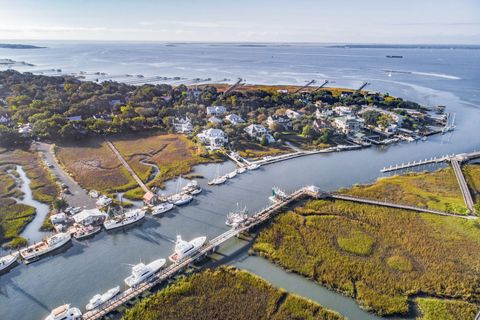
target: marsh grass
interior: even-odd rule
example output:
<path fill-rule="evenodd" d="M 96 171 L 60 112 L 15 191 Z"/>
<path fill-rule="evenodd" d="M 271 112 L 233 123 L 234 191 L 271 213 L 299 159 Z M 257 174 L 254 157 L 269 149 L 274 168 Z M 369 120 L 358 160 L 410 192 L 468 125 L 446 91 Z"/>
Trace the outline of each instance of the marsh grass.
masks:
<path fill-rule="evenodd" d="M 474 319 L 475 315 L 479 308 L 475 305 L 464 301 L 427 298 L 417 298 L 416 301 L 422 314 L 419 320 L 445 320 Z"/>

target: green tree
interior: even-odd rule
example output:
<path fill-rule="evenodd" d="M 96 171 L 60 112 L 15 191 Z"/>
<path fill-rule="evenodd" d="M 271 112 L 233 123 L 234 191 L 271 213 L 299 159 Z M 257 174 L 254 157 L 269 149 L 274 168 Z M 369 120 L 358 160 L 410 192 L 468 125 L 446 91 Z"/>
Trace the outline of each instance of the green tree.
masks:
<path fill-rule="evenodd" d="M 268 144 L 268 142 L 266 134 L 263 134 L 261 138 L 260 143 L 263 146 L 267 146 Z"/>

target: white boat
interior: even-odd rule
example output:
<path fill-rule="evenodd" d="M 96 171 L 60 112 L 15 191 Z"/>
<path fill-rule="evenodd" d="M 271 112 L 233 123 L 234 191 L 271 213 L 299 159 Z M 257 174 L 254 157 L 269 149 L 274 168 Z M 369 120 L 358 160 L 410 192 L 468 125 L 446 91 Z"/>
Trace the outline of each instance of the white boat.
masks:
<path fill-rule="evenodd" d="M 197 181 L 195 180 L 192 181 L 187 184 L 187 185 L 182 188 L 182 192 L 183 191 L 192 195 L 195 195 L 201 193 L 202 191 L 201 187 L 199 186 Z"/>
<path fill-rule="evenodd" d="M 276 187 L 273 187 L 272 190 L 272 196 L 269 197 L 269 200 L 273 203 L 278 202 L 276 201 L 281 201 L 285 200 L 288 196 L 284 191 Z"/>
<path fill-rule="evenodd" d="M 92 237 L 96 234 L 100 232 L 102 230 L 101 226 L 95 226 L 89 225 L 87 226 L 77 225 L 73 227 L 73 233 L 71 233 L 75 239 L 80 240 L 86 239 Z"/>
<path fill-rule="evenodd" d="M 152 210 L 152 215 L 159 215 L 168 211 L 174 208 L 174 204 L 166 202 L 167 203 L 162 203 L 153 207 Z"/>
<path fill-rule="evenodd" d="M 53 251 L 65 245 L 70 242 L 72 236 L 68 233 L 58 233 L 54 235 L 47 238 L 43 241 L 32 245 L 24 249 L 20 250 L 20 255 L 25 261 L 27 263 L 40 258 L 40 256 L 44 255 Z"/>
<path fill-rule="evenodd" d="M 144 263 L 140 263 L 133 266 L 131 275 L 124 280 L 127 286 L 134 287 L 143 282 L 152 276 L 160 270 L 166 263 L 166 259 L 157 259 L 146 265 Z"/>
<path fill-rule="evenodd" d="M 239 210 L 237 207 L 237 210 L 230 212 L 227 216 L 226 225 L 231 227 L 235 227 L 247 220 L 248 216 L 246 212 L 246 207 L 243 208 L 245 209 Z"/>
<path fill-rule="evenodd" d="M 69 303 L 56 308 L 51 311 L 50 315 L 45 318 L 45 320 L 78 320 L 82 319 L 82 313 L 78 308 L 74 307 L 70 307 Z"/>
<path fill-rule="evenodd" d="M 14 266 L 17 261 L 19 254 L 18 252 L 1 257 L 0 258 L 0 273 L 6 272 L 7 271 L 12 267 Z"/>
<path fill-rule="evenodd" d="M 249 170 L 255 170 L 259 168 L 261 166 L 258 164 L 251 164 L 246 168 Z"/>
<path fill-rule="evenodd" d="M 199 187 L 190 191 L 188 192 L 192 195 L 196 195 L 202 192 L 202 188 Z"/>
<path fill-rule="evenodd" d="M 170 261 L 175 263 L 180 261 L 187 257 L 192 255 L 196 252 L 203 246 L 206 241 L 206 237 L 198 237 L 190 241 L 186 241 L 182 239 L 180 235 L 177 235 L 177 239 L 175 244 L 174 253 L 169 256 Z"/>
<path fill-rule="evenodd" d="M 230 179 L 234 178 L 237 174 L 237 172 L 235 171 L 231 171 L 233 172 L 228 173 L 226 176 Z"/>
<path fill-rule="evenodd" d="M 193 200 L 193 196 L 192 196 L 188 194 L 176 194 L 176 195 L 171 196 L 169 201 L 173 204 L 179 206 L 186 204 Z"/>
<path fill-rule="evenodd" d="M 126 212 L 122 214 L 105 220 L 104 224 L 103 224 L 106 230 L 111 230 L 127 226 L 137 222 L 141 220 L 145 217 L 145 211 L 141 209 L 134 209 Z"/>
<path fill-rule="evenodd" d="M 238 174 L 242 174 L 242 173 L 246 172 L 246 168 L 242 167 L 241 167 L 236 170 Z"/>
<path fill-rule="evenodd" d="M 120 291 L 120 287 L 118 285 L 117 287 L 110 289 L 106 292 L 102 294 L 97 294 L 92 297 L 93 298 L 89 300 L 89 302 L 86 306 L 86 310 L 89 311 L 94 309 L 100 306 L 110 300 L 117 295 Z"/>
<path fill-rule="evenodd" d="M 208 182 L 209 185 L 219 185 L 225 183 L 227 181 L 227 177 L 226 176 L 223 176 L 215 178 Z"/>

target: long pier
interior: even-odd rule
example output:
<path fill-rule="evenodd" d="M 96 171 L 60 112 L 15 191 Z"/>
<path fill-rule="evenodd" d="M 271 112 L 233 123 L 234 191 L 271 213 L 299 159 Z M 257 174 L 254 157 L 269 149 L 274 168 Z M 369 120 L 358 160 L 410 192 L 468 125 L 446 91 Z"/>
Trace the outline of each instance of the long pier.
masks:
<path fill-rule="evenodd" d="M 393 165 L 386 167 L 385 167 L 379 171 L 383 173 L 389 172 L 421 166 L 429 164 L 432 164 L 445 162 L 451 160 L 449 159 L 455 155 L 453 154 L 451 155 L 443 155 L 439 157 L 432 157 L 429 159 L 420 160 L 411 162 Z"/>
<path fill-rule="evenodd" d="M 236 89 L 241 83 L 244 80 L 241 78 L 240 77 L 237 81 L 223 92 L 223 96 L 224 96 Z"/>
<path fill-rule="evenodd" d="M 474 211 L 474 202 L 467 183 L 462 171 L 461 166 L 459 162 L 456 158 L 452 158 L 450 161 L 458 182 L 461 190 L 462 195 L 464 199 L 465 204 L 470 212 L 473 213 Z"/>

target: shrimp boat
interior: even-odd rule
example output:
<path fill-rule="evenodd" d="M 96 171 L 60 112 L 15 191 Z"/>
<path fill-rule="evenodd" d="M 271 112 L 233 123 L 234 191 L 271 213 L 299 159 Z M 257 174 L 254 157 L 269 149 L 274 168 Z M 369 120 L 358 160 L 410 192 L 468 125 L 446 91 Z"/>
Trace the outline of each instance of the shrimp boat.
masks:
<path fill-rule="evenodd" d="M 81 320 L 82 318 L 82 313 L 79 309 L 75 307 L 71 307 L 69 304 L 65 304 L 56 308 L 51 311 L 50 315 L 45 318 L 45 320 Z"/>
<path fill-rule="evenodd" d="M 52 252 L 62 247 L 71 241 L 71 235 L 68 233 L 58 233 L 54 235 L 47 238 L 43 241 L 30 246 L 21 250 L 20 251 L 20 255 L 25 261 L 25 263 L 29 263 L 39 259 L 42 256 Z"/>
<path fill-rule="evenodd" d="M 119 215 L 107 219 L 103 224 L 106 230 L 111 230 L 128 226 L 141 220 L 144 219 L 145 215 L 145 211 L 141 209 L 133 209 Z"/>
<path fill-rule="evenodd" d="M 162 203 L 153 207 L 151 213 L 153 216 L 162 214 L 174 208 L 174 204 L 172 203 L 164 202 L 166 203 Z"/>
<path fill-rule="evenodd" d="M 183 191 L 192 195 L 196 195 L 202 192 L 202 188 L 199 186 L 197 181 L 196 180 L 192 180 L 192 181 L 182 188 L 182 192 Z"/>
<path fill-rule="evenodd" d="M 19 253 L 16 252 L 2 257 L 0 257 L 0 274 L 8 271 L 16 265 L 19 254 Z"/>
<path fill-rule="evenodd" d="M 118 286 L 113 288 L 102 294 L 97 294 L 92 297 L 89 301 L 89 302 L 86 306 L 86 310 L 89 311 L 94 309 L 100 306 L 110 300 L 117 295 L 120 291 L 120 287 Z"/>
<path fill-rule="evenodd" d="M 246 206 L 242 209 L 240 210 L 238 207 L 238 203 L 237 206 L 237 210 L 230 212 L 227 216 L 226 225 L 232 227 L 236 227 L 248 219 L 249 215 L 248 217 Z"/>
<path fill-rule="evenodd" d="M 157 259 L 146 265 L 144 263 L 140 263 L 133 266 L 131 275 L 127 277 L 124 281 L 126 285 L 130 287 L 134 287 L 148 279 L 160 270 L 166 263 L 166 259 Z"/>
<path fill-rule="evenodd" d="M 272 203 L 276 203 L 276 202 L 285 200 L 288 196 L 285 192 L 277 187 L 273 187 L 272 190 L 272 194 L 269 198 L 269 199 Z"/>
<path fill-rule="evenodd" d="M 190 256 L 197 252 L 204 244 L 206 241 L 206 237 L 204 236 L 196 238 L 190 241 L 186 241 L 182 239 L 180 235 L 177 235 L 177 239 L 175 244 L 174 253 L 169 256 L 170 261 L 177 263 L 185 258 Z"/>
<path fill-rule="evenodd" d="M 83 240 L 92 237 L 96 234 L 100 232 L 103 228 L 101 226 L 97 226 L 89 225 L 85 226 L 81 225 L 74 226 L 74 230 L 72 234 L 75 239 L 79 240 Z"/>

